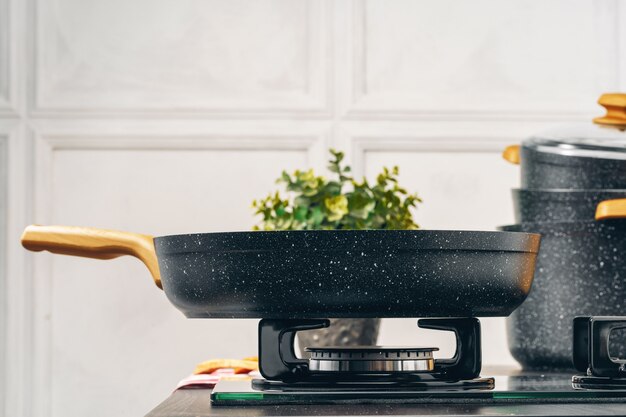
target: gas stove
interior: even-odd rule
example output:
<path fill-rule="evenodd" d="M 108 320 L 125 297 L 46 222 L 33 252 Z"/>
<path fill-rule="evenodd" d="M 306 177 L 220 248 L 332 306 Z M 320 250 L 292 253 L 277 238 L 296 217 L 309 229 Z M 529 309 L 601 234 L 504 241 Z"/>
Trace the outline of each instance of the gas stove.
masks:
<path fill-rule="evenodd" d="M 611 334 L 616 331 L 626 329 L 626 317 L 588 316 L 582 316 L 574 319 L 573 363 L 577 370 L 585 374 L 575 375 L 572 379 L 573 388 L 582 389 L 626 390 L 626 360 L 611 356 L 612 343 Z"/>
<path fill-rule="evenodd" d="M 481 376 L 481 342 L 480 323 L 477 318 L 447 318 L 418 320 L 418 327 L 453 332 L 456 338 L 456 351 L 453 357 L 445 359 L 435 359 L 436 347 L 392 347 L 370 346 L 344 347 L 307 347 L 309 358 L 297 358 L 294 346 L 296 332 L 328 327 L 329 319 L 308 319 L 300 320 L 262 319 L 259 325 L 259 369 L 263 378 L 248 380 L 223 378 L 211 392 L 211 401 L 214 406 L 243 405 L 374 403 L 399 402 L 403 403 L 470 402 L 486 403 L 531 402 L 626 402 L 626 379 L 621 378 L 624 371 L 624 362 L 608 356 L 608 350 L 598 350 L 595 346 L 606 339 L 607 347 L 610 331 L 620 326 L 626 327 L 626 318 L 576 318 L 576 335 L 574 347 L 578 369 L 585 367 L 585 375 L 572 376 L 573 372 L 523 372 L 507 375 Z M 606 359 L 605 367 L 611 367 L 610 375 L 603 374 L 597 358 Z M 602 375 L 593 373 L 598 369 Z M 597 352 L 606 353 L 606 358 Z"/>

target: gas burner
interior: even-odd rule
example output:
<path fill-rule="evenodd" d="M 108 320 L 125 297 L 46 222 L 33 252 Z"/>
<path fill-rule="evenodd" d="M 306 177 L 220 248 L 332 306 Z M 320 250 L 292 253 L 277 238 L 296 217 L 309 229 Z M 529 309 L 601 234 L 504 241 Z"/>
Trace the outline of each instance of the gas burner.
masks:
<path fill-rule="evenodd" d="M 259 369 L 264 378 L 269 381 L 291 384 L 298 382 L 324 382 L 331 385 L 338 381 L 363 382 L 371 381 L 402 382 L 410 381 L 423 383 L 435 381 L 451 381 L 470 380 L 479 377 L 481 365 L 480 342 L 480 324 L 477 318 L 447 318 L 443 319 L 423 319 L 418 321 L 418 326 L 422 328 L 451 331 L 456 335 L 457 347 L 455 355 L 448 359 L 434 359 L 433 354 L 438 348 L 404 347 L 310 347 L 306 349 L 312 356 L 308 359 L 297 358 L 294 349 L 295 334 L 299 331 L 310 330 L 329 326 L 329 320 L 325 319 L 286 320 L 262 319 L 259 325 Z"/>
<path fill-rule="evenodd" d="M 575 366 L 578 371 L 586 373 L 585 375 L 577 375 L 572 378 L 572 386 L 576 389 L 594 389 L 621 390 L 626 389 L 626 360 L 612 357 L 609 351 L 609 344 L 611 332 L 620 329 L 626 329 L 626 317 L 594 316 L 575 317 L 574 322 L 573 360 Z"/>
<path fill-rule="evenodd" d="M 297 320 L 263 319 L 259 324 L 259 370 L 264 379 L 254 379 L 250 382 L 221 380 L 212 391 L 211 398 L 213 405 L 251 404 L 290 404 L 330 402 L 415 401 L 449 401 L 453 397 L 458 399 L 470 392 L 481 398 L 488 396 L 495 385 L 494 378 L 479 378 L 481 363 L 480 322 L 475 318 L 419 319 L 418 326 L 422 328 L 455 332 L 456 340 L 456 352 L 451 359 L 435 359 L 433 354 L 439 348 L 431 347 L 383 347 L 379 346 L 333 347 L 306 347 L 310 357 L 306 359 L 296 357 L 294 346 L 296 332 L 328 327 L 331 321 L 325 319 L 307 319 Z"/>
<path fill-rule="evenodd" d="M 383 373 L 414 373 L 434 370 L 434 361 L 433 352 L 439 348 L 423 348 L 364 346 L 357 347 L 325 347 L 321 348 L 307 347 L 305 351 L 310 352 L 309 369 L 315 372 L 325 372 L 358 374 Z"/>

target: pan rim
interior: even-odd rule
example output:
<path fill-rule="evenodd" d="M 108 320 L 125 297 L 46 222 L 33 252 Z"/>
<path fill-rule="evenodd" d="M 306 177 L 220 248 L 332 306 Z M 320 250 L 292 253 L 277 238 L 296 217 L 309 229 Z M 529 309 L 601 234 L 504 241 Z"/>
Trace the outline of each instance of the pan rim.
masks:
<path fill-rule="evenodd" d="M 310 251 L 326 251 L 355 249 L 362 249 L 386 251 L 395 250 L 428 250 L 539 253 L 540 234 L 516 231 L 450 230 L 399 230 L 365 229 L 367 230 L 313 230 L 217 232 L 165 235 L 154 238 L 157 253 L 164 254 L 203 252 L 268 252 L 289 250 Z"/>

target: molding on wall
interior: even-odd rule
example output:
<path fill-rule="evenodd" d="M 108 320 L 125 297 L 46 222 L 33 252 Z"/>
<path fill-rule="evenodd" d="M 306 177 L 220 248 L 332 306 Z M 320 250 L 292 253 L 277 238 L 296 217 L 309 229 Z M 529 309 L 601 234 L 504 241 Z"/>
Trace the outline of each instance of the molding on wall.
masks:
<path fill-rule="evenodd" d="M 280 136 L 212 134 L 201 135 L 185 134 L 173 136 L 169 135 L 151 134 L 109 135 L 105 134 L 101 135 L 96 134 L 88 136 L 74 135 L 53 134 L 37 136 L 38 143 L 43 142 L 49 147 L 45 151 L 52 152 L 59 150 L 191 150 L 306 150 L 310 152 L 320 138 L 296 134 Z"/>
<path fill-rule="evenodd" d="M 0 189 L 3 194 L 0 198 L 5 210 L 4 227 L 3 245 L 5 250 L 2 264 L 5 274 L 2 278 L 2 288 L 0 292 L 0 306 L 4 320 L 2 332 L 4 368 L 0 374 L 0 384 L 4 401 L 4 411 L 6 416 L 30 416 L 30 375 L 33 366 L 30 360 L 31 343 L 29 337 L 30 323 L 30 274 L 26 260 L 27 256 L 19 244 L 19 239 L 29 212 L 26 202 L 30 195 L 31 186 L 28 182 L 28 165 L 30 159 L 27 152 L 29 142 L 25 132 L 24 124 L 13 120 L 0 120 L 0 145 L 3 149 L 4 160 L 0 169 L 6 182 L 0 185 Z"/>
<path fill-rule="evenodd" d="M 0 336 L 1 343 L 0 344 L 0 387 L 6 387 L 9 382 L 7 370 L 8 364 L 8 357 L 7 353 L 8 349 L 8 300 L 7 293 L 8 269 L 6 266 L 8 238 L 7 230 L 8 218 L 8 209 L 7 204 L 8 186 L 9 182 L 8 177 L 7 163 L 8 159 L 8 145 L 9 139 L 7 134 L 0 134 Z M 6 389 L 3 388 L 0 392 L 0 411 L 6 411 Z"/>
<path fill-rule="evenodd" d="M 326 134 L 289 134 L 285 132 L 269 134 L 264 133 L 192 134 L 156 133 L 152 135 L 148 132 L 118 133 L 109 132 L 98 135 L 98 129 L 83 130 L 82 134 L 75 129 L 68 127 L 37 132 L 34 139 L 35 157 L 35 191 L 34 212 L 36 221 L 45 224 L 52 220 L 52 207 L 53 179 L 50 174 L 54 167 L 54 152 L 62 150 L 223 150 L 257 151 L 262 150 L 299 150 L 306 151 L 309 164 L 315 164 L 325 155 L 328 139 Z M 51 366 L 51 343 L 52 331 L 50 324 L 52 278 L 50 257 L 32 257 L 38 284 L 33 290 L 32 304 L 35 308 L 33 324 L 34 350 L 33 365 L 34 378 L 31 396 L 33 415 L 43 417 L 50 416 L 52 371 Z"/>
<path fill-rule="evenodd" d="M 615 25 L 618 31 L 616 47 L 617 64 L 618 84 L 617 89 L 626 94 L 626 5 L 622 2 L 616 2 L 617 6 L 616 20 Z"/>
<path fill-rule="evenodd" d="M 380 97 L 368 95 L 365 77 L 367 73 L 366 60 L 367 47 L 366 40 L 366 0 L 353 0 L 351 17 L 349 25 L 352 29 L 352 57 L 349 70 L 352 81 L 348 108 L 344 117 L 348 120 L 436 120 L 463 121 L 473 120 L 492 121 L 515 121 L 519 120 L 542 121 L 569 121 L 586 120 L 595 115 L 587 111 L 576 109 L 559 109 L 537 110 L 530 108 L 515 108 L 503 109 L 496 107 L 485 110 L 466 110 L 461 108 L 441 109 L 429 109 L 411 108 L 411 104 L 397 96 L 395 101 L 399 103 L 394 109 L 379 104 L 389 100 L 389 96 Z M 617 88 L 620 68 L 615 64 L 618 60 L 616 52 L 620 46 L 620 23 L 616 17 L 620 8 L 617 0 L 611 0 L 597 3 L 593 19 L 597 26 L 598 48 L 594 57 L 589 57 L 599 63 L 596 71 L 597 87 L 602 91 Z M 621 54 L 624 62 L 626 54 Z"/>
<path fill-rule="evenodd" d="M 364 175 L 366 170 L 366 157 L 369 152 L 400 152 L 431 153 L 435 152 L 466 153 L 487 152 L 498 154 L 508 145 L 519 142 L 519 138 L 514 136 L 507 137 L 478 135 L 466 136 L 425 135 L 421 136 L 366 136 L 352 136 L 347 144 L 351 157 L 352 165 L 355 176 L 359 177 Z"/>
<path fill-rule="evenodd" d="M 597 48 L 595 57 L 592 57 L 596 63 L 596 70 L 597 86 L 602 93 L 615 91 L 619 88 L 620 80 L 623 76 L 620 71 L 620 61 L 624 56 L 620 49 L 623 32 L 620 13 L 620 0 L 605 0 L 594 3 L 594 13 L 593 20 L 595 24 L 595 33 Z"/>
<path fill-rule="evenodd" d="M 14 37 L 12 30 L 14 22 L 12 22 L 13 10 L 9 0 L 0 0 L 0 117 L 9 117 L 14 115 L 14 110 L 13 100 L 14 96 L 13 65 L 15 61 L 16 49 L 14 46 Z"/>
<path fill-rule="evenodd" d="M 359 122 L 347 122 L 343 124 L 331 145 L 345 150 L 353 168 L 355 176 L 362 176 L 365 171 L 365 157 L 367 152 L 413 152 L 418 153 L 449 152 L 453 153 L 464 152 L 486 152 L 501 153 L 506 146 L 518 143 L 535 133 L 554 128 L 562 124 L 558 122 L 528 121 L 496 121 L 489 123 L 478 121 L 419 121 L 409 122 L 373 121 L 369 123 Z M 591 122 L 586 120 L 579 124 L 582 128 Z"/>
<path fill-rule="evenodd" d="M 205 118 L 238 119 L 288 118 L 297 119 L 317 119 L 330 117 L 332 110 L 332 76 L 333 68 L 332 57 L 332 31 L 329 26 L 331 11 L 328 0 L 307 0 L 307 7 L 307 74 L 307 83 L 303 95 L 290 104 L 265 106 L 261 100 L 257 104 L 243 103 L 190 106 L 154 107 L 130 106 L 126 108 L 106 108 L 95 106 L 90 107 L 90 103 L 79 103 L 74 107 L 57 106 L 53 104 L 44 102 L 41 96 L 41 83 L 38 71 L 41 71 L 42 23 L 41 0 L 31 0 L 30 21 L 35 29 L 31 41 L 32 49 L 29 55 L 31 74 L 30 79 L 32 88 L 29 94 L 29 113 L 31 117 L 42 118 L 75 118 L 79 117 L 98 118 L 116 117 L 121 118 Z"/>
<path fill-rule="evenodd" d="M 30 121 L 36 133 L 35 143 L 45 142 L 52 150 L 63 149 L 134 149 L 157 150 L 171 149 L 260 150 L 307 150 L 309 164 L 315 167 L 326 160 L 325 149 L 328 145 L 330 134 L 330 123 L 318 121 L 271 121 L 225 120 L 221 121 L 205 120 L 102 120 L 98 119 L 90 120 L 39 119 Z"/>
<path fill-rule="evenodd" d="M 317 31 L 307 39 L 309 51 L 318 48 L 320 81 L 317 92 L 304 95 L 299 107 L 267 108 L 256 106 L 240 109 L 217 106 L 195 109 L 152 109 L 56 108 L 37 101 L 36 74 L 38 68 L 37 48 L 38 6 L 42 0 L 0 0 L 0 74 L 6 74 L 6 80 L 0 79 L 0 172 L 0 205 L 5 204 L 4 224 L 6 233 L 6 252 L 0 248 L 0 268 L 6 259 L 5 276 L 0 269 L 0 332 L 4 341 L 0 348 L 0 414 L 4 405 L 6 416 L 45 417 L 51 414 L 51 330 L 50 321 L 51 259 L 26 253 L 17 243 L 24 225 L 31 221 L 46 222 L 52 218 L 51 210 L 53 154 L 61 150 L 276 150 L 299 150 L 306 152 L 309 165 L 324 172 L 328 146 L 333 145 L 345 150 L 356 177 L 366 172 L 367 154 L 375 152 L 423 153 L 442 152 L 493 152 L 495 159 L 504 146 L 514 143 L 551 122 L 579 120 L 587 122 L 593 114 L 563 109 L 546 112 L 529 109 L 476 111 L 452 110 L 418 110 L 409 108 L 377 109 L 375 102 L 362 106 L 364 86 L 364 57 L 352 51 L 365 48 L 365 0 L 334 1 L 310 0 L 309 30 Z M 626 92 L 626 5 L 618 0 L 597 2 L 597 13 L 592 18 L 601 23 L 598 34 L 602 48 L 596 57 L 605 64 L 604 80 L 598 80 L 598 84 Z M 26 124 L 33 125 L 36 133 L 27 132 Z M 22 114 L 25 121 L 14 120 Z"/>
<path fill-rule="evenodd" d="M 16 119 L 23 115 L 23 104 L 22 95 L 24 89 L 25 73 L 24 61 L 25 51 L 25 41 L 28 36 L 24 16 L 27 1 L 15 0 L 0 0 L 0 119 Z"/>

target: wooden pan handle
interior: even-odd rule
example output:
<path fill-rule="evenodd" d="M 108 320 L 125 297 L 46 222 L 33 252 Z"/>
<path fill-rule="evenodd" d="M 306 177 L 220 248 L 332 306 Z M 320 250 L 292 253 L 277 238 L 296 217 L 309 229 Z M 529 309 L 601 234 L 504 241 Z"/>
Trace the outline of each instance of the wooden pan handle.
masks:
<path fill-rule="evenodd" d="M 158 287 L 162 288 L 159 268 L 156 253 L 152 236 L 118 231 L 82 227 L 62 226 L 49 226 L 31 225 L 26 228 L 21 239 L 23 247 L 32 251 L 41 251 L 45 250 L 57 254 L 70 255 L 98 259 L 112 259 L 124 255 L 129 255 L 138 258 L 146 265 Z"/>

